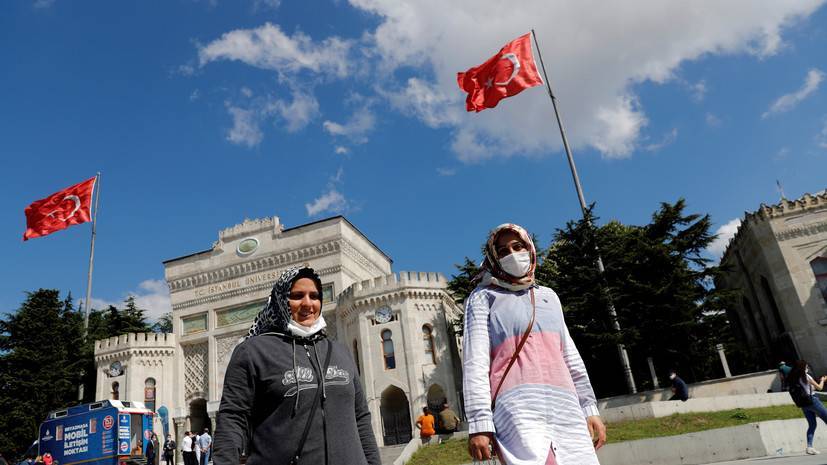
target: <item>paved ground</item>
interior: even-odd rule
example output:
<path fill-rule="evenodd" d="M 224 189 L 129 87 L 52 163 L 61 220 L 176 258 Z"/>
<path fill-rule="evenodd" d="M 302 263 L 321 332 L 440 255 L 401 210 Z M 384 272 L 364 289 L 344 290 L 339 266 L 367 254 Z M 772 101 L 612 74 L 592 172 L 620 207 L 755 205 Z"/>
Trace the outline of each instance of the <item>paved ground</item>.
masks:
<path fill-rule="evenodd" d="M 759 458 L 728 462 L 719 462 L 713 465 L 827 465 L 827 454 L 822 454 L 813 456 L 805 455 L 770 457 Z"/>
<path fill-rule="evenodd" d="M 379 448 L 380 453 L 381 461 L 383 465 L 392 465 L 393 461 L 400 455 L 406 444 L 401 445 L 382 447 Z"/>
<path fill-rule="evenodd" d="M 738 461 L 720 462 L 707 465 L 827 465 L 827 453 L 814 456 L 805 455 L 770 457 L 757 458 Z M 474 464 L 470 463 L 466 465 L 479 465 L 479 462 Z M 489 465 L 485 462 L 482 462 L 483 465 Z"/>

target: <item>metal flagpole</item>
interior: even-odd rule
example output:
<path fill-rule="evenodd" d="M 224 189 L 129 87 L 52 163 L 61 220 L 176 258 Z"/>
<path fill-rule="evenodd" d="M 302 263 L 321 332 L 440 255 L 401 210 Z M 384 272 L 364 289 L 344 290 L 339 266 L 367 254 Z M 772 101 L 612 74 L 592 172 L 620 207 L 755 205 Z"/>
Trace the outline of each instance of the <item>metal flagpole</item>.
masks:
<path fill-rule="evenodd" d="M 94 260 L 94 251 L 96 232 L 96 219 L 98 210 L 98 206 L 100 194 L 100 182 L 101 174 L 99 171 L 96 175 L 95 185 L 94 188 L 96 192 L 95 195 L 95 203 L 93 216 L 90 251 L 86 299 L 84 303 L 84 339 L 86 339 L 88 331 L 89 313 L 91 306 L 92 277 Z"/>
<path fill-rule="evenodd" d="M 547 89 L 552 102 L 555 114 L 575 186 L 580 205 L 584 218 L 592 225 L 587 216 L 588 209 L 573 157 L 562 122 L 559 110 L 557 104 L 557 100 L 551 88 L 550 81 L 546 72 L 541 53 L 534 29 L 531 30 L 537 50 Z M 620 342 L 617 346 L 618 353 L 622 363 L 627 384 L 630 393 L 636 393 L 637 391 L 631 369 L 628 355 L 624 345 Z M 614 329 L 619 332 L 621 328 L 618 321 L 617 314 L 607 289 L 603 289 L 608 299 L 608 308 L 611 316 Z M 597 263 L 597 267 L 600 275 L 604 275 L 605 269 L 601 257 L 598 250 Z"/>
<path fill-rule="evenodd" d="M 100 181 L 101 173 L 97 171 L 95 182 L 93 189 L 93 194 L 95 197 L 95 202 L 93 215 L 90 249 L 90 253 L 87 283 L 86 299 L 83 303 L 84 317 L 83 338 L 84 344 L 87 343 L 89 318 L 89 314 L 91 306 L 91 300 L 92 278 L 94 259 L 94 248 L 96 233 L 96 222 L 100 192 Z M 80 377 L 80 381 L 78 389 L 78 401 L 82 403 L 84 396 L 84 388 L 83 379 L 86 373 L 81 368 Z"/>

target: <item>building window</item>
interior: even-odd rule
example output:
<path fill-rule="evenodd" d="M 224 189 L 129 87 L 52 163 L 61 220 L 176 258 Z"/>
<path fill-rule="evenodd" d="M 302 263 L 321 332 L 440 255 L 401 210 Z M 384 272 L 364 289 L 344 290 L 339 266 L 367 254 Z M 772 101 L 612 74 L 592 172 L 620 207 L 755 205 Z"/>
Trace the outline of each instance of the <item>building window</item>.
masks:
<path fill-rule="evenodd" d="M 353 351 L 354 359 L 357 369 L 358 374 L 361 375 L 361 371 L 360 364 L 358 348 L 358 342 L 355 338 L 353 341 Z"/>
<path fill-rule="evenodd" d="M 334 293 L 334 287 L 333 283 L 327 283 L 322 285 L 322 296 L 323 302 L 329 304 L 333 302 L 335 294 Z"/>
<path fill-rule="evenodd" d="M 116 381 L 112 383 L 112 400 L 119 400 L 119 383 Z"/>
<path fill-rule="evenodd" d="M 152 411 L 155 411 L 156 387 L 156 383 L 155 379 L 150 377 L 145 380 L 144 401 L 146 408 Z"/>
<path fill-rule="evenodd" d="M 195 333 L 203 332 L 207 330 L 207 316 L 206 312 L 195 316 L 182 318 L 183 335 L 187 335 Z"/>
<path fill-rule="evenodd" d="M 431 326 L 426 324 L 422 326 L 422 336 L 425 352 L 426 357 L 430 358 L 432 363 L 436 364 L 436 360 L 432 330 Z"/>
<path fill-rule="evenodd" d="M 385 369 L 395 369 L 395 364 L 394 347 L 392 339 L 392 332 L 387 329 L 381 332 L 382 342 L 382 346 L 385 365 Z"/>
<path fill-rule="evenodd" d="M 827 304 L 827 257 L 822 256 L 815 259 L 810 263 L 816 280 L 816 284 L 819 289 L 825 304 Z"/>

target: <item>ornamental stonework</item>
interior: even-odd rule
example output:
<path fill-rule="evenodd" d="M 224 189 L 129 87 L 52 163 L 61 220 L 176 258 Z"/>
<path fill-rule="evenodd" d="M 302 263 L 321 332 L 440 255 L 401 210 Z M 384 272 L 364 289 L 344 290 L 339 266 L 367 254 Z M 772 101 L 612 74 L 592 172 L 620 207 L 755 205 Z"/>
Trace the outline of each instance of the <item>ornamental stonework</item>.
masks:
<path fill-rule="evenodd" d="M 216 359 L 219 365 L 222 366 L 228 361 L 235 347 L 240 343 L 241 339 L 246 333 L 241 333 L 215 339 L 216 345 Z"/>
<path fill-rule="evenodd" d="M 182 346 L 184 359 L 185 398 L 189 399 L 196 395 L 208 396 L 208 342 L 186 345 Z"/>

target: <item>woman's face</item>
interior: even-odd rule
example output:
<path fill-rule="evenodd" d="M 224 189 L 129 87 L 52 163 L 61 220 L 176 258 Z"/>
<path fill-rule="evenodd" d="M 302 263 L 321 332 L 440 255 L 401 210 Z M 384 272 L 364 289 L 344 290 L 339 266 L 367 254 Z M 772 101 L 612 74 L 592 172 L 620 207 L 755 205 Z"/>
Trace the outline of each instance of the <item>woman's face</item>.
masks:
<path fill-rule="evenodd" d="M 495 241 L 495 247 L 498 259 L 501 259 L 516 252 L 522 252 L 527 250 L 526 245 L 514 231 L 507 230 L 498 234 L 498 235 Z"/>
<path fill-rule="evenodd" d="M 293 285 L 288 296 L 288 301 L 292 319 L 299 324 L 307 327 L 312 326 L 320 314 L 321 306 L 321 302 L 319 293 L 313 280 L 306 278 L 299 278 Z"/>

